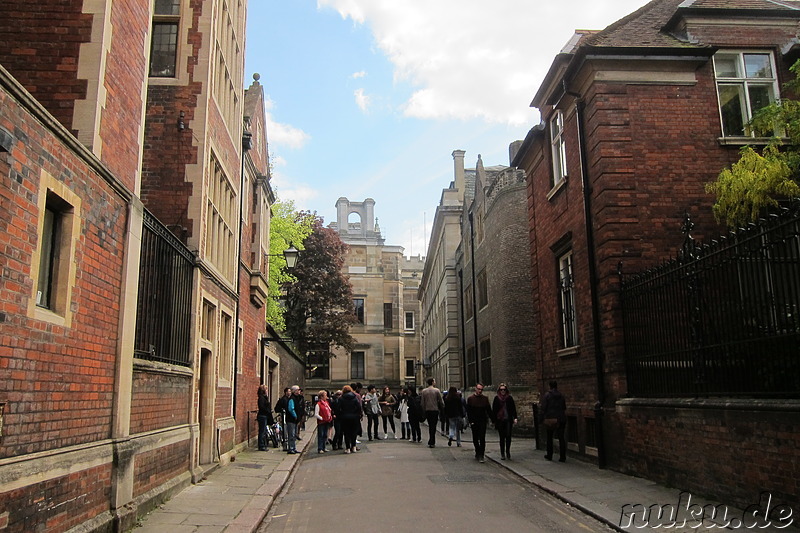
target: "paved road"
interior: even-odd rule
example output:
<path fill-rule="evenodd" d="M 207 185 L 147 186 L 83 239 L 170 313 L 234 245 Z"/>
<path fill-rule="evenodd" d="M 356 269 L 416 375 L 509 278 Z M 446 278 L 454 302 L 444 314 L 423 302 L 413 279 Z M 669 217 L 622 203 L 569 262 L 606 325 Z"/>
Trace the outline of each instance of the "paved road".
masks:
<path fill-rule="evenodd" d="M 449 446 L 439 435 L 435 449 L 401 440 L 363 442 L 358 453 L 346 455 L 339 451 L 317 454 L 314 442 L 284 493 L 279 497 L 258 533 L 300 532 L 336 530 L 411 531 L 492 531 L 499 527 L 506 531 L 554 533 L 611 532 L 610 528 L 517 478 L 511 473 L 488 461 L 482 464 L 475 461 L 471 443 L 464 443 L 463 447 Z"/>

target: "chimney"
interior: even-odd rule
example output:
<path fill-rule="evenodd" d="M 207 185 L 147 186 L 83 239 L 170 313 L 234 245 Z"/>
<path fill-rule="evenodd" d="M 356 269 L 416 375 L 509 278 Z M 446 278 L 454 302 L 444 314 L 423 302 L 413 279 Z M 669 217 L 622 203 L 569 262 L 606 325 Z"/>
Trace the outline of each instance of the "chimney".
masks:
<path fill-rule="evenodd" d="M 465 150 L 454 150 L 452 154 L 454 161 L 454 167 L 455 187 L 459 192 L 459 198 L 463 201 L 465 190 L 465 171 L 464 162 Z"/>

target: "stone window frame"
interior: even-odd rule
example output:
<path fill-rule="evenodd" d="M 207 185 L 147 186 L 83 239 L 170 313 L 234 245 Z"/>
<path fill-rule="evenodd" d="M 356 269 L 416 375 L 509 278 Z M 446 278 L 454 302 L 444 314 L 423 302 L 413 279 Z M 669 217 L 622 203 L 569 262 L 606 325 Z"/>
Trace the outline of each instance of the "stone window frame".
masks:
<path fill-rule="evenodd" d="M 353 351 L 350 355 L 350 379 L 366 379 L 366 352 L 362 351 Z"/>
<path fill-rule="evenodd" d="M 42 169 L 40 179 L 38 206 L 39 217 L 37 230 L 38 242 L 32 256 L 31 269 L 31 277 L 33 281 L 33 294 L 29 301 L 28 317 L 71 328 L 72 313 L 71 306 L 73 288 L 76 284 L 77 270 L 75 259 L 82 221 L 81 212 L 82 199 L 64 184 Z M 40 299 L 38 295 L 42 281 L 43 270 L 49 270 L 48 282 L 50 295 L 49 303 L 45 306 L 39 305 Z M 52 239 L 45 238 L 45 215 L 48 211 L 54 213 L 56 229 Z"/>
<path fill-rule="evenodd" d="M 184 16 L 189 8 L 189 0 L 178 0 L 178 13 L 162 14 L 156 13 L 154 4 L 150 38 L 148 45 L 150 49 L 150 58 L 147 65 L 148 83 L 155 85 L 182 85 L 188 82 L 188 69 L 189 55 L 193 52 L 188 42 L 189 25 L 185 22 L 192 17 Z M 167 23 L 176 27 L 177 37 L 173 75 L 167 76 L 155 76 L 151 74 L 152 62 L 152 51 L 155 25 L 166 25 Z"/>

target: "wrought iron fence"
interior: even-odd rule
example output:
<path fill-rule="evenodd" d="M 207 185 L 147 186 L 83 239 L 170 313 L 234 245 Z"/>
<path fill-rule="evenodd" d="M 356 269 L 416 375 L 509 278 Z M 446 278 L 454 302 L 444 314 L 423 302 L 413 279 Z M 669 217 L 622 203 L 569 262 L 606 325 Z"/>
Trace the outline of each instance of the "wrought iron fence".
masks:
<path fill-rule="evenodd" d="M 184 366 L 190 366 L 190 338 L 193 270 L 195 262 L 193 254 L 164 226 L 145 209 L 143 226 L 136 330 L 134 347 L 136 357 L 144 359 Z"/>
<path fill-rule="evenodd" d="M 800 397 L 800 209 L 787 209 L 708 244 L 699 244 L 690 237 L 691 222 L 688 218 L 684 228 L 686 239 L 682 250 L 674 260 L 635 276 L 621 278 L 621 296 L 624 322 L 626 367 L 629 395 L 648 397 L 696 397 L 719 396 L 750 397 Z"/>

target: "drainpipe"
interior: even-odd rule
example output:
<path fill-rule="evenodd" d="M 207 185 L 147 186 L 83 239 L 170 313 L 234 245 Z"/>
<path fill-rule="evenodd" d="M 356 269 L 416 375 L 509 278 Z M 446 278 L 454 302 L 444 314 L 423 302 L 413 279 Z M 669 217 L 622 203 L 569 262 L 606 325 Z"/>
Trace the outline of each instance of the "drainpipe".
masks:
<path fill-rule="evenodd" d="M 579 151 L 581 163 L 585 228 L 587 244 L 587 255 L 591 296 L 593 339 L 595 350 L 597 400 L 594 406 L 596 435 L 598 455 L 598 467 L 602 469 L 606 467 L 606 460 L 603 424 L 605 396 L 604 367 L 605 356 L 602 343 L 596 255 L 591 206 L 591 189 L 585 143 L 584 123 L 584 102 L 580 95 L 576 93 L 566 92 L 576 98 L 576 115 L 578 130 Z"/>
<path fill-rule="evenodd" d="M 480 359 L 480 350 L 478 338 L 477 311 L 477 291 L 476 280 L 475 257 L 474 234 L 474 228 L 473 213 L 469 212 L 468 217 L 470 228 L 470 254 L 472 281 L 472 300 L 471 304 L 473 309 L 473 328 L 475 347 L 476 375 L 476 382 L 482 382 Z"/>

